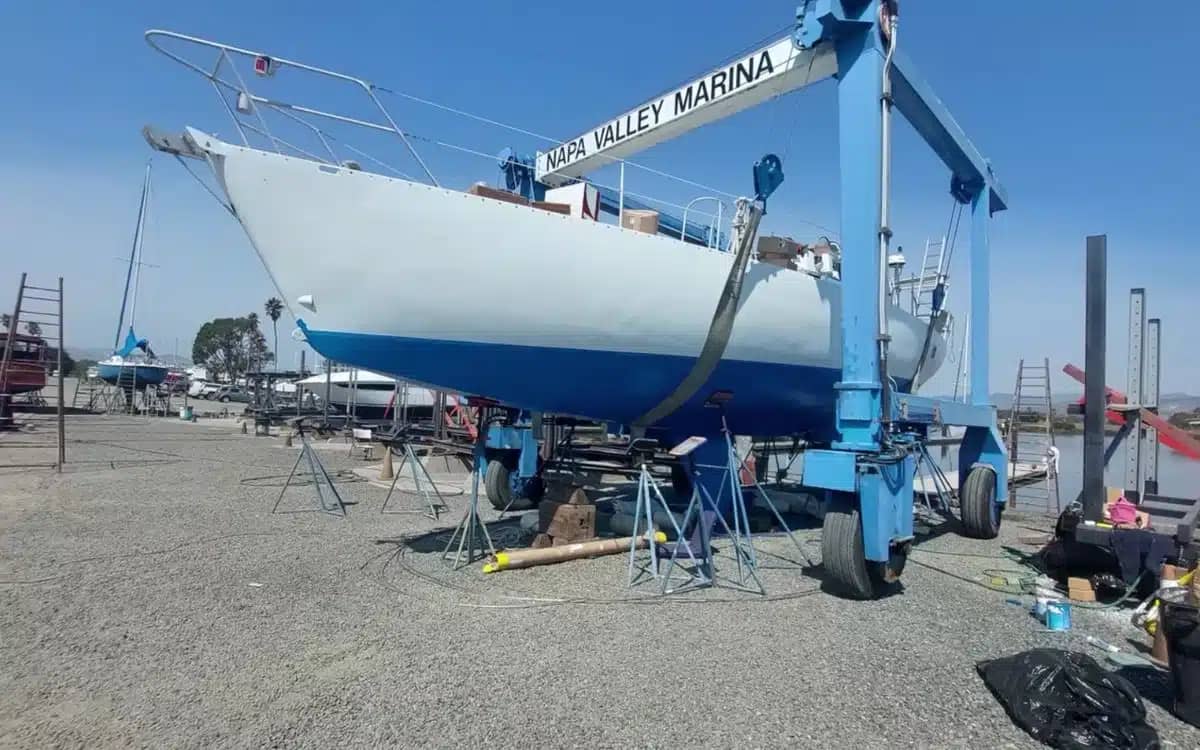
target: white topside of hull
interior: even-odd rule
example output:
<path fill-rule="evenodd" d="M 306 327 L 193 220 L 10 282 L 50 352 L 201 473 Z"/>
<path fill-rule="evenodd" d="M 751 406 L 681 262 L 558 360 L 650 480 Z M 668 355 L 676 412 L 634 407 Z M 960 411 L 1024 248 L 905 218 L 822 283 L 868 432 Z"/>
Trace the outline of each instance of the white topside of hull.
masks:
<path fill-rule="evenodd" d="M 314 329 L 437 339 L 696 357 L 700 349 L 731 262 L 731 255 L 672 239 L 384 176 L 222 143 L 191 131 L 203 145 L 220 155 L 220 179 L 256 249 L 295 314 Z M 753 262 L 725 359 L 840 368 L 840 283 L 764 263 Z M 925 336 L 925 323 L 894 306 L 890 311 L 894 374 L 913 371 Z M 935 337 L 934 352 L 923 371 L 923 380 L 935 373 L 944 355 L 941 339 Z M 316 311 L 296 308 L 296 299 L 311 295 Z"/>

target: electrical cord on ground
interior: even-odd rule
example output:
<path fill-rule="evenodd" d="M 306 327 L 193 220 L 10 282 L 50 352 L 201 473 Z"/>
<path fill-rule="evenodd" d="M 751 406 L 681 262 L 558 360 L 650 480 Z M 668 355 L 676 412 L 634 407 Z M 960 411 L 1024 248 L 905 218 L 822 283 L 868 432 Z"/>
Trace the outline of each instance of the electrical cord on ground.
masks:
<path fill-rule="evenodd" d="M 802 591 L 757 597 L 733 597 L 690 599 L 670 596 L 584 597 L 535 597 L 509 593 L 497 595 L 511 602 L 500 603 L 452 601 L 453 606 L 477 609 L 535 609 L 570 605 L 585 606 L 640 605 L 747 603 L 769 603 L 793 600 L 816 594 L 820 591 L 820 586 Z M 397 549 L 374 556 L 359 569 L 364 571 L 369 564 L 383 555 L 387 555 L 377 575 L 378 582 L 389 591 L 426 602 L 411 591 L 393 586 L 386 580 L 386 574 L 390 566 L 395 565 L 411 575 L 427 583 L 448 591 L 473 596 L 484 593 L 430 574 L 417 568 L 409 561 L 410 549 L 407 543 L 410 539 L 394 540 Z M 443 532 L 430 532 L 434 535 Z"/>
<path fill-rule="evenodd" d="M 287 482 L 289 474 L 274 474 L 240 479 L 239 484 L 256 487 L 282 487 L 286 485 L 292 486 L 310 483 L 314 480 L 314 475 L 310 472 L 298 471 L 291 475 L 291 483 Z M 369 481 L 350 470 L 342 469 L 332 473 L 331 477 L 336 484 L 344 484 L 364 482 Z"/>

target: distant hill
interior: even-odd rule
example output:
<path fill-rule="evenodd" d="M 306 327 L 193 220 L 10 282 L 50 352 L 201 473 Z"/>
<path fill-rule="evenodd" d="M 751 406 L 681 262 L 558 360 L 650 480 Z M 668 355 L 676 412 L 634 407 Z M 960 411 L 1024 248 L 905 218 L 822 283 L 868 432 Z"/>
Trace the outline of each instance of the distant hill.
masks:
<path fill-rule="evenodd" d="M 1165 413 L 1185 412 L 1194 411 L 1200 408 L 1200 396 L 1194 396 L 1182 393 L 1169 393 L 1160 395 L 1160 412 Z"/>

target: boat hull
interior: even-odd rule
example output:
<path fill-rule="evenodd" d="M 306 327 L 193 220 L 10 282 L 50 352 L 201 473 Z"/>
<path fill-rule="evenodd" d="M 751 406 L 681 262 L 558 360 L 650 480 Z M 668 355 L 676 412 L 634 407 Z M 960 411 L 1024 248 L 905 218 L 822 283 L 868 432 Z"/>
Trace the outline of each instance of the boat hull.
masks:
<path fill-rule="evenodd" d="M 315 375 L 300 382 L 298 387 L 323 399 L 328 391 L 328 400 L 331 407 L 338 413 L 348 414 L 352 412 L 358 418 L 369 420 L 392 418 L 394 405 L 410 419 L 428 419 L 432 416 L 435 397 L 431 390 L 410 385 L 397 396 L 395 380 L 374 372 L 361 371 L 356 378 L 345 372 L 339 372 L 327 383 L 324 375 Z"/>
<path fill-rule="evenodd" d="M 164 382 L 170 369 L 162 366 L 147 364 L 131 364 L 101 363 L 97 366 L 99 378 L 107 383 L 125 388 L 139 389 L 149 386 L 156 386 Z"/>
<path fill-rule="evenodd" d="M 45 366 L 39 362 L 10 361 L 9 369 L 4 380 L 0 385 L 0 393 L 5 393 L 13 395 L 39 391 L 45 387 L 47 380 L 47 371 Z"/>
<path fill-rule="evenodd" d="M 262 261 L 299 322 L 309 344 L 329 359 L 462 393 L 485 396 L 523 408 L 630 424 L 673 391 L 695 362 L 732 263 L 732 255 L 668 238 L 388 177 L 235 146 L 189 131 L 200 146 L 209 150 L 219 180 Z M 715 391 L 729 392 L 725 412 L 732 430 L 745 434 L 832 436 L 835 390 L 841 367 L 840 282 L 754 261 L 748 267 L 742 300 L 725 355 L 702 388 L 683 406 L 658 424 L 672 433 L 711 432 L 719 417 L 704 404 Z M 926 323 L 895 307 L 890 313 L 892 378 L 907 391 L 926 336 Z M 945 357 L 944 339 L 934 335 L 922 377 L 932 377 Z"/>

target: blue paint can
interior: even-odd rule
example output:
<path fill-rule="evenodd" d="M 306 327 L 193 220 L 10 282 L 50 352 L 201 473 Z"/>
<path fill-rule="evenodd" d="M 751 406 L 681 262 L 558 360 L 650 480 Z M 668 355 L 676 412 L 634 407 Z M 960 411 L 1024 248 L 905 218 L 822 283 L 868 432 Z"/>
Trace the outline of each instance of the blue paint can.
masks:
<path fill-rule="evenodd" d="M 1047 603 L 1046 607 L 1045 622 L 1048 629 L 1054 631 L 1065 631 L 1071 629 L 1071 611 L 1070 604 L 1065 602 L 1058 601 Z"/>

